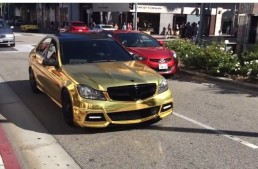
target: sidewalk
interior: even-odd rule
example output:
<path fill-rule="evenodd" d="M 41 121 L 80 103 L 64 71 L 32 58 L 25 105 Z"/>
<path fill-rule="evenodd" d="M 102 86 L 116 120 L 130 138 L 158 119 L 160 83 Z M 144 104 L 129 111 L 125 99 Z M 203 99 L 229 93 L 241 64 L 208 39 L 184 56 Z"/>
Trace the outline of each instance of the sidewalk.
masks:
<path fill-rule="evenodd" d="M 39 168 L 46 169 L 50 168 L 69 169 L 71 168 L 76 169 L 80 169 L 80 167 L 68 153 L 63 148 L 57 141 L 45 128 L 41 123 L 34 115 L 31 111 L 14 92 L 9 86 L 7 82 L 0 76 L 0 135 L 0 156 L 2 160 L 0 162 L 0 169 L 30 169 Z"/>

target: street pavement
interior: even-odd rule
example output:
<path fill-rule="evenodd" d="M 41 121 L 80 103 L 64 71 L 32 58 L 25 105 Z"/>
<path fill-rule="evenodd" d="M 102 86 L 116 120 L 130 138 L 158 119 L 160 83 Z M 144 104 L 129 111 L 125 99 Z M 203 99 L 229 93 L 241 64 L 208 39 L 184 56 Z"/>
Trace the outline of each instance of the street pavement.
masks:
<path fill-rule="evenodd" d="M 82 168 L 78 164 L 65 149 L 61 146 L 59 141 L 49 133 L 42 123 L 32 112 L 31 108 L 24 104 L 24 100 L 20 100 L 20 95 L 17 96 L 9 86 L 4 78 L 0 76 L 0 108 L 1 112 L 8 112 L 1 121 L 3 129 L 7 138 L 11 137 L 16 139 L 10 140 L 20 165 L 18 167 L 26 169 L 35 168 Z M 258 91 L 257 85 L 239 82 L 224 78 L 211 77 L 197 72 L 181 69 L 179 73 L 192 76 L 190 78 L 197 78 L 208 81 L 212 81 L 212 83 L 224 83 L 229 86 L 249 90 L 254 90 Z M 214 131 L 221 135 L 241 144 L 254 149 L 258 149 L 257 145 L 247 142 L 243 139 L 225 134 L 228 131 L 222 132 L 212 127 L 194 120 L 179 113 L 180 109 L 177 109 L 177 112 L 174 112 L 174 116 L 179 117 L 184 120 L 189 121 L 206 129 Z M 1 51 L 7 53 L 17 53 L 21 52 L 28 53 L 37 42 L 37 40 L 33 41 L 30 40 L 30 44 L 26 43 L 26 41 L 20 40 L 20 43 L 14 49 L 10 49 L 6 51 Z M 159 149 L 157 153 L 158 156 L 166 151 L 166 146 L 168 149 L 169 145 L 164 146 L 163 149 L 159 142 Z M 7 169 L 15 169 L 13 168 L 4 167 L 5 159 L 0 156 L 0 169 L 4 168 Z M 31 37 L 32 36 L 43 36 L 45 35 L 32 34 L 26 35 L 19 34 L 16 36 L 23 36 L 22 39 Z M 19 117 L 19 119 L 16 118 L 15 125 L 7 121 L 10 119 L 15 119 L 14 116 Z M 94 159 L 90 158 L 89 163 L 95 163 Z M 19 112 L 26 112 L 23 116 L 19 116 Z M 153 164 L 157 169 L 157 165 L 161 168 L 165 168 L 167 167 Z M 136 142 L 133 143 L 137 145 L 140 147 L 141 142 Z M 100 144 L 108 144 L 108 142 L 100 141 Z M 106 137 L 107 141 L 111 141 L 110 137 Z M 0 154 L 2 155 L 3 150 L 0 150 Z M 197 166 L 193 166 L 193 168 L 200 168 Z M 138 167 L 132 164 L 133 168 Z M 169 120 L 164 120 L 165 124 Z M 246 164 L 250 169 L 250 164 Z M 129 136 L 134 133 L 130 132 Z M 156 129 L 153 125 L 152 129 Z M 125 134 L 124 138 L 128 138 Z M 180 161 L 180 157 L 176 159 Z M 198 129 L 195 130 L 198 134 Z M 125 141 L 122 137 L 120 139 Z M 155 139 L 151 141 L 154 143 Z M 215 106 L 214 104 L 209 106 Z M 148 139 L 147 135 L 145 139 Z M 181 168 L 180 166 L 175 168 Z M 19 77 L 18 73 L 16 76 Z M 95 145 L 90 145 L 94 147 Z M 146 154 L 147 157 L 150 157 Z M 255 140 L 253 140 L 254 144 Z M 34 130 L 27 130 L 32 129 Z"/>

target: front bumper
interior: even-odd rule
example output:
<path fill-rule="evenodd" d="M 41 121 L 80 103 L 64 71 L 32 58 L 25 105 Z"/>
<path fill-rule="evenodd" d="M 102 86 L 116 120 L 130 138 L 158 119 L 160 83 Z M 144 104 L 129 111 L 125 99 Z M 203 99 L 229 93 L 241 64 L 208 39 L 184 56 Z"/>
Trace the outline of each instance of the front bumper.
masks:
<path fill-rule="evenodd" d="M 11 45 L 15 43 L 15 38 L 14 37 L 12 38 L 8 38 L 4 37 L 6 38 L 0 38 L 0 44 L 7 45 Z"/>
<path fill-rule="evenodd" d="M 160 94 L 145 100 L 133 101 L 101 101 L 84 99 L 80 98 L 79 100 L 74 100 L 74 105 L 73 109 L 74 113 L 74 123 L 79 126 L 84 127 L 90 127 L 101 128 L 106 127 L 112 124 L 121 124 L 119 125 L 128 124 L 134 124 L 143 122 L 148 121 L 154 119 L 161 118 L 161 119 L 167 116 L 173 112 L 173 100 L 172 95 L 170 89 Z"/>
<path fill-rule="evenodd" d="M 162 75 L 171 74 L 175 74 L 177 72 L 178 68 L 178 62 L 176 60 L 168 62 L 163 63 L 166 64 L 167 64 L 167 69 L 161 69 L 159 68 L 159 64 L 162 64 L 158 62 L 152 62 L 154 61 L 146 60 L 148 61 L 143 61 L 142 63 L 148 66 L 157 72 Z"/>

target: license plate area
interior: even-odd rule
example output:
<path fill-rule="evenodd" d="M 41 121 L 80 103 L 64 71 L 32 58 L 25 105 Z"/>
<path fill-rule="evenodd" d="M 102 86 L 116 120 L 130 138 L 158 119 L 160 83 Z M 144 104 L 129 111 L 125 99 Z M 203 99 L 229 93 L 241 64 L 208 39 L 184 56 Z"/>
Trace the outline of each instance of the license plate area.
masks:
<path fill-rule="evenodd" d="M 163 64 L 159 64 L 159 69 L 161 70 L 168 69 L 168 64 L 164 63 Z"/>

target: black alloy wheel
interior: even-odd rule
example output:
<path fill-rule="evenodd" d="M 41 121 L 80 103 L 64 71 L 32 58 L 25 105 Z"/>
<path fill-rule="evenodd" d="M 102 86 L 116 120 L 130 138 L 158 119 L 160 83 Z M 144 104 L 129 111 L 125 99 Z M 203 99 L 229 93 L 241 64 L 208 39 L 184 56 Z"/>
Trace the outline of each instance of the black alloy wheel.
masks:
<path fill-rule="evenodd" d="M 64 119 L 67 125 L 74 127 L 75 127 L 75 125 L 73 121 L 73 107 L 71 99 L 69 94 L 67 90 L 65 90 L 62 94 L 62 110 Z"/>

